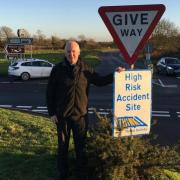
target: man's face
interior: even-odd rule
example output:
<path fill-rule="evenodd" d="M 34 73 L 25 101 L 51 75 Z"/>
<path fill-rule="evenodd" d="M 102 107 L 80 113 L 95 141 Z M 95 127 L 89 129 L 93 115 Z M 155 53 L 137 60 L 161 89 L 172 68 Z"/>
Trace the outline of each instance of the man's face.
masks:
<path fill-rule="evenodd" d="M 70 64 L 73 65 L 77 63 L 80 53 L 79 45 L 75 42 L 71 42 L 67 44 L 65 50 L 65 55 Z"/>

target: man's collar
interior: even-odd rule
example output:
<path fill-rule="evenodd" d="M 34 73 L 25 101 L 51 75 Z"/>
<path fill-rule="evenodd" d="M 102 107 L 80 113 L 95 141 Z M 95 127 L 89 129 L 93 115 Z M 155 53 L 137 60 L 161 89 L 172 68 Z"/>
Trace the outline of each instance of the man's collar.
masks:
<path fill-rule="evenodd" d="M 67 59 L 68 58 L 64 57 L 63 65 L 66 66 L 70 66 L 70 67 L 74 66 L 79 65 L 81 58 L 80 60 L 80 56 L 76 64 L 71 65 Z"/>

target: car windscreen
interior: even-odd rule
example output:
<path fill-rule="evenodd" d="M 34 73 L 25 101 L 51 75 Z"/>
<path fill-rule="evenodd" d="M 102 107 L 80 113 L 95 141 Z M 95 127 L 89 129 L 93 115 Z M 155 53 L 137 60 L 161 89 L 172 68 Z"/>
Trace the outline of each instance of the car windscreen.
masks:
<path fill-rule="evenodd" d="M 16 62 L 11 65 L 11 66 L 15 66 L 19 63 Z"/>
<path fill-rule="evenodd" d="M 174 59 L 168 58 L 170 59 L 166 59 L 167 64 L 180 64 L 180 59 Z"/>
<path fill-rule="evenodd" d="M 31 66 L 33 64 L 30 62 L 25 62 L 20 65 L 22 66 Z"/>

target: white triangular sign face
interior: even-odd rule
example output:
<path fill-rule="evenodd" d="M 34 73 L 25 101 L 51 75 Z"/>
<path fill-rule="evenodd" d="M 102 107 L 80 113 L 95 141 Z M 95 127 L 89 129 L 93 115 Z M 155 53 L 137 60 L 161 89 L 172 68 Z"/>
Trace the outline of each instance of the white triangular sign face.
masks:
<path fill-rule="evenodd" d="M 119 14 L 118 14 L 115 12 L 110 13 L 106 13 L 107 17 L 108 17 L 110 22 L 114 22 L 112 25 L 122 43 L 126 49 L 130 57 L 133 55 L 138 45 L 144 36 L 147 30 L 157 14 L 157 11 L 152 11 L 148 12 L 144 11 L 139 11 L 137 12 L 132 12 L 128 13 L 126 12 L 122 12 Z M 125 19 L 125 15 L 127 18 L 127 22 L 128 20 L 128 16 L 130 17 L 129 19 L 133 21 L 134 21 L 134 25 L 130 24 L 125 25 L 120 28 L 119 27 L 118 25 L 122 19 L 122 18 Z M 137 17 L 139 17 L 142 16 L 143 14 L 146 19 L 148 15 L 148 24 L 145 20 L 143 25 L 141 22 L 141 19 Z M 133 42 L 132 40 L 133 38 Z M 135 22 L 136 21 L 138 22 Z"/>
<path fill-rule="evenodd" d="M 137 57 L 140 51 L 144 46 L 163 13 L 165 9 L 164 5 L 138 5 L 134 6 L 116 6 L 102 7 L 98 10 L 104 22 L 111 34 L 114 40 L 121 51 L 126 60 L 129 64 L 133 64 Z"/>

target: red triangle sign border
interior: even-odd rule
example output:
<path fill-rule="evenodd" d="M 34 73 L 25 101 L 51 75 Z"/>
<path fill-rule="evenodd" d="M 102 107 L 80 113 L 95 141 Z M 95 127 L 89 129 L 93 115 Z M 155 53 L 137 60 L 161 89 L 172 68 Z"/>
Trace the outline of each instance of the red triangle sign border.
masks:
<path fill-rule="evenodd" d="M 98 9 L 99 13 L 103 21 L 110 33 L 114 40 L 114 41 L 122 53 L 122 54 L 127 62 L 131 65 L 132 64 L 135 62 L 140 52 L 143 48 L 145 44 L 149 38 L 155 27 L 159 21 L 165 10 L 165 6 L 162 4 L 155 4 L 153 5 L 138 5 L 120 6 L 103 6 Z M 106 14 L 107 13 L 118 12 L 116 13 L 123 12 L 133 12 L 136 11 L 157 11 L 157 13 L 152 21 L 144 35 L 140 41 L 132 56 L 130 56 L 121 40 L 118 35 L 109 19 Z"/>

